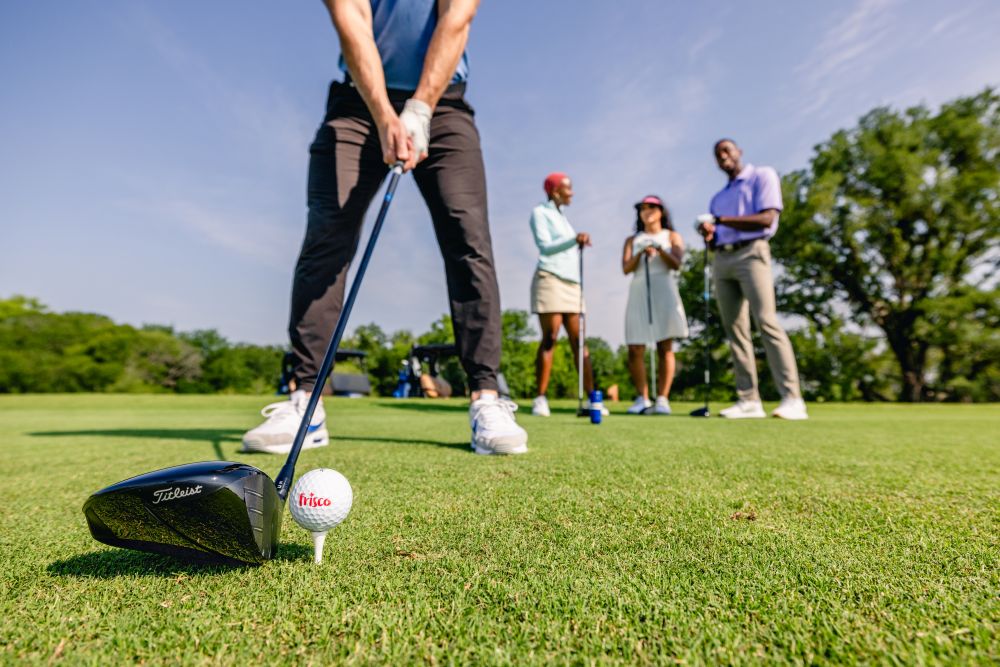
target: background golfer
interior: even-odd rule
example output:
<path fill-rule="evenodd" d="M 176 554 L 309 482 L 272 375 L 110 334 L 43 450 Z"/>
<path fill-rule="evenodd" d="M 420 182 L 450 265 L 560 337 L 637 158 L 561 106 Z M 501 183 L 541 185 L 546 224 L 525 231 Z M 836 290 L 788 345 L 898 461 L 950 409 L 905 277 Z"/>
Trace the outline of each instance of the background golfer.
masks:
<path fill-rule="evenodd" d="M 759 395 L 755 356 L 751 338 L 750 315 L 755 320 L 760 330 L 769 366 L 781 396 L 780 405 L 771 413 L 776 417 L 799 420 L 809 417 L 800 393 L 798 373 L 791 343 L 777 319 L 769 240 L 777 230 L 779 215 L 783 207 L 779 177 L 773 168 L 743 164 L 741 151 L 734 141 L 724 138 L 714 145 L 717 166 L 728 175 L 728 184 L 711 199 L 710 212 L 715 221 L 698 223 L 700 232 L 715 251 L 713 264 L 714 282 L 722 323 L 730 345 L 735 369 L 738 403 L 719 412 L 726 418 L 760 418 L 766 416 Z"/>
<path fill-rule="evenodd" d="M 531 311 L 538 314 L 541 331 L 541 339 L 536 358 L 536 377 L 537 395 L 533 402 L 532 414 L 549 417 L 550 411 L 546 396 L 552 368 L 554 352 L 561 327 L 565 327 L 578 369 L 580 364 L 579 353 L 579 337 L 581 333 L 581 316 L 583 305 L 579 251 L 591 244 L 589 233 L 576 233 L 562 210 L 571 203 L 573 192 L 571 180 L 565 173 L 555 172 L 546 177 L 543 187 L 548 199 L 534 208 L 530 220 L 530 226 L 540 255 L 531 285 Z M 583 374 L 585 392 L 588 397 L 593 388 L 593 377 L 588 350 L 584 345 Z M 584 400 L 584 409 L 589 409 L 589 400 Z"/>
<path fill-rule="evenodd" d="M 673 228 L 667 208 L 659 197 L 650 195 L 636 204 L 636 233 L 625 240 L 622 261 L 623 273 L 632 275 L 625 315 L 625 334 L 628 351 L 629 371 L 638 393 L 635 403 L 626 411 L 630 414 L 642 414 L 651 410 L 657 414 L 670 415 L 669 395 L 675 369 L 675 361 L 672 345 L 673 339 L 688 337 L 686 316 L 677 285 L 676 272 L 681 266 L 684 249 L 682 238 Z M 661 369 L 657 378 L 655 403 L 650 400 L 645 363 L 646 343 L 654 345 L 656 350 L 656 364 Z"/>
<path fill-rule="evenodd" d="M 345 279 L 359 240 L 363 217 L 390 164 L 400 161 L 413 175 L 430 212 L 445 267 L 455 339 L 471 391 L 470 420 L 473 446 L 478 453 L 518 454 L 526 451 L 527 434 L 514 420 L 516 405 L 497 396 L 501 343 L 501 313 L 487 213 L 487 197 L 483 161 L 473 111 L 463 98 L 469 71 L 465 48 L 478 0 L 324 0 L 340 39 L 343 80 L 331 83 L 325 118 L 311 147 L 308 183 L 308 226 L 294 274 L 289 332 L 295 357 L 294 375 L 299 388 L 288 402 L 265 407 L 266 422 L 244 435 L 244 449 L 275 452 L 288 451 L 308 395 L 319 381 L 317 370 L 343 303 Z M 326 445 L 325 412 L 317 408 L 307 446 Z"/>

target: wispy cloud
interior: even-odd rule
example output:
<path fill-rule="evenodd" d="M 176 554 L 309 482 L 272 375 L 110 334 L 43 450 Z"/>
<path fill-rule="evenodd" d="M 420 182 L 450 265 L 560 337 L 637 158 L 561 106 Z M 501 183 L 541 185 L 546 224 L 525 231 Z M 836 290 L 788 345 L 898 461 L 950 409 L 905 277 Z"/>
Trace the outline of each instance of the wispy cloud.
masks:
<path fill-rule="evenodd" d="M 929 34 L 936 36 L 941 35 L 949 31 L 953 28 L 962 25 L 968 17 L 974 13 L 978 8 L 974 6 L 967 6 L 963 8 L 939 19 L 929 30 Z"/>
<path fill-rule="evenodd" d="M 698 62 L 704 52 L 723 36 L 723 31 L 721 26 L 715 26 L 707 30 L 699 36 L 697 38 L 688 49 L 687 54 L 689 62 L 694 63 Z"/>
<path fill-rule="evenodd" d="M 203 243 L 223 252 L 261 267 L 286 271 L 295 259 L 298 239 L 286 226 L 277 222 L 282 216 L 258 212 L 242 206 L 234 206 L 231 201 L 217 205 L 204 203 L 213 197 L 206 194 L 201 198 L 167 197 L 150 194 L 144 197 L 123 199 L 116 202 L 116 207 L 136 219 L 141 219 L 180 238 L 188 237 L 192 242 Z"/>
<path fill-rule="evenodd" d="M 893 9 L 899 4 L 899 0 L 859 0 L 850 13 L 827 30 L 813 50 L 794 71 L 800 76 L 801 89 L 800 98 L 808 101 L 799 107 L 801 114 L 809 115 L 822 108 L 835 96 L 841 94 L 856 78 L 859 70 L 870 68 L 875 52 L 887 52 L 894 23 Z"/>
<path fill-rule="evenodd" d="M 128 4 L 124 6 L 119 18 L 124 30 L 152 51 L 183 80 L 185 86 L 191 89 L 191 95 L 213 116 L 224 120 L 220 124 L 239 136 L 267 146 L 269 155 L 281 157 L 284 164 L 295 167 L 300 166 L 302 161 L 302 149 L 315 127 L 315 114 L 307 114 L 291 102 L 292 97 L 273 80 L 261 81 L 251 80 L 250 76 L 241 81 L 225 76 L 195 47 L 187 43 L 149 8 L 141 5 Z"/>

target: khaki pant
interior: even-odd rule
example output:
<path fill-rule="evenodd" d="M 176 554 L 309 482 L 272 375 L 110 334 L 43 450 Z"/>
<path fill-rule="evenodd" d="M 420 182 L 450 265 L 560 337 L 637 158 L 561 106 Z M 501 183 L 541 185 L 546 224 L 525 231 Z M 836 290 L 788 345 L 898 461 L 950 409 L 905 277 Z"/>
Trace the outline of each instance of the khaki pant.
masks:
<path fill-rule="evenodd" d="M 741 400 L 760 401 L 756 365 L 751 335 L 750 314 L 760 331 L 770 369 L 782 398 L 788 397 L 799 398 L 800 392 L 797 368 L 790 340 L 777 319 L 770 250 L 767 240 L 759 240 L 733 251 L 716 251 L 713 263 L 714 282 L 723 326 L 729 342 L 733 358 L 738 396 Z"/>

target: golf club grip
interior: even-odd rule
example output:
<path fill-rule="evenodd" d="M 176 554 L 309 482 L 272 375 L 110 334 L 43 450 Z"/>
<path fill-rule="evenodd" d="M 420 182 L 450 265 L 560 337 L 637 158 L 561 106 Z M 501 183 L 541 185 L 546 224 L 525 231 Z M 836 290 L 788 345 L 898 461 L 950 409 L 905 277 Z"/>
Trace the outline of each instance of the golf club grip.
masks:
<path fill-rule="evenodd" d="M 303 445 L 313 415 L 322 395 L 322 391 L 333 366 L 336 352 L 346 328 L 349 317 L 377 240 L 402 173 L 402 163 L 397 162 L 390 171 L 390 177 L 379 212 L 365 248 L 358 270 L 343 306 L 333 335 L 327 349 L 317 376 L 316 381 L 290 452 L 284 465 L 275 481 L 278 496 L 284 501 L 287 497 L 294 474 L 294 468 Z"/>

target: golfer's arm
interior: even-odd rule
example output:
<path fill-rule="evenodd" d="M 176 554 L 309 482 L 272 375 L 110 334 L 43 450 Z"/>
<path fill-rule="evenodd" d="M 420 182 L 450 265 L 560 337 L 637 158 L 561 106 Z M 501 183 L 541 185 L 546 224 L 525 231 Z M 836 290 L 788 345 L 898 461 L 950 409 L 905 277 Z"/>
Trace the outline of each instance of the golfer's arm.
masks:
<path fill-rule="evenodd" d="M 632 238 L 626 239 L 623 251 L 622 268 L 624 274 L 626 275 L 636 270 L 641 259 L 641 253 L 633 257 Z"/>
<path fill-rule="evenodd" d="M 374 38 L 370 0 L 324 0 L 340 40 L 342 52 L 353 82 L 376 122 L 380 123 L 386 118 L 396 113 L 388 99 L 381 59 Z"/>
<path fill-rule="evenodd" d="M 660 256 L 670 269 L 675 270 L 680 269 L 682 263 L 684 251 L 683 242 L 679 234 L 671 233 L 671 248 L 667 250 L 662 249 L 658 252 Z"/>
<path fill-rule="evenodd" d="M 576 236 L 569 237 L 565 239 L 554 241 L 549 230 L 548 224 L 543 215 L 533 212 L 530 221 L 530 226 L 534 237 L 535 243 L 541 255 L 547 256 L 559 253 L 569 249 L 577 245 Z"/>
<path fill-rule="evenodd" d="M 741 231 L 757 231 L 771 226 L 778 215 L 777 209 L 766 209 L 753 215 L 739 216 L 718 216 L 719 223 Z"/>
<path fill-rule="evenodd" d="M 427 104 L 431 109 L 435 109 L 437 103 L 452 79 L 467 43 L 470 27 L 478 7 L 478 0 L 438 0 L 438 22 L 431 39 L 425 58 L 422 72 L 414 98 Z"/>

